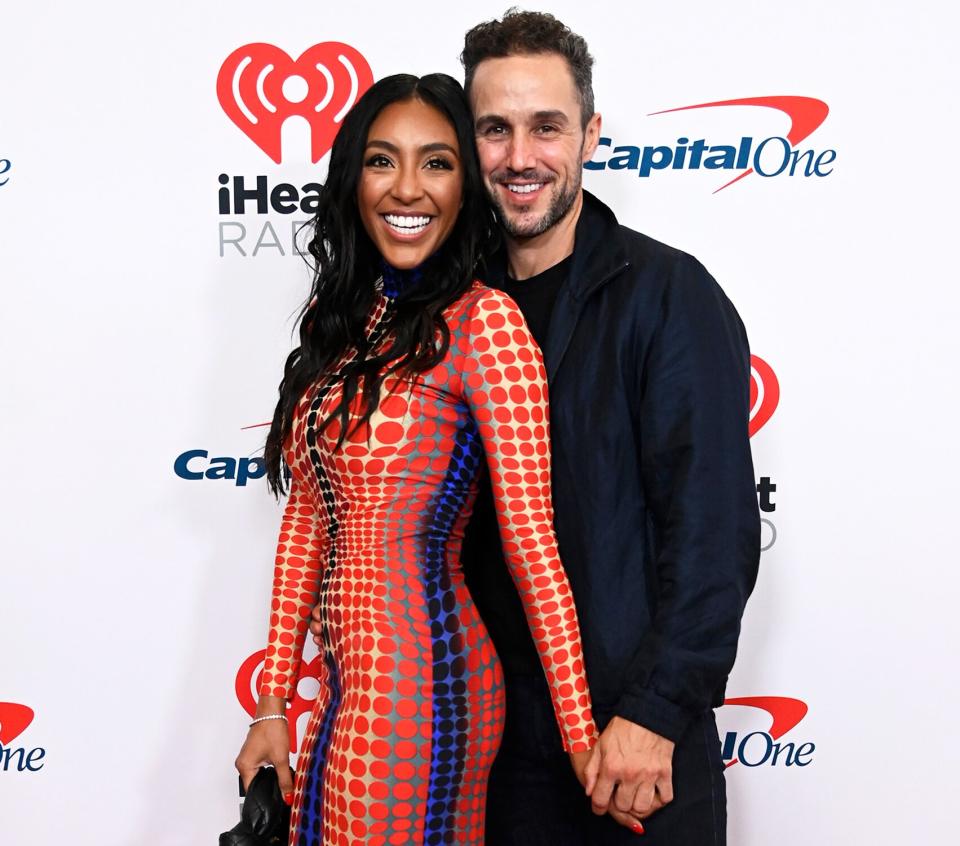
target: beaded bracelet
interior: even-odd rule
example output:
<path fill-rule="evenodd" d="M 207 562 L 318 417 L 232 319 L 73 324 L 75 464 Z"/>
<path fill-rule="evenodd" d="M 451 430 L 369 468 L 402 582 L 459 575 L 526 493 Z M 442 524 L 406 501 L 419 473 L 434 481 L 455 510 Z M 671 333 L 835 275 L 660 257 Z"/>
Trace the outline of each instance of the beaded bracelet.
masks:
<path fill-rule="evenodd" d="M 287 721 L 286 715 L 282 714 L 275 714 L 271 715 L 267 715 L 256 718 L 248 725 L 252 727 L 258 723 L 269 720 L 280 719 Z"/>

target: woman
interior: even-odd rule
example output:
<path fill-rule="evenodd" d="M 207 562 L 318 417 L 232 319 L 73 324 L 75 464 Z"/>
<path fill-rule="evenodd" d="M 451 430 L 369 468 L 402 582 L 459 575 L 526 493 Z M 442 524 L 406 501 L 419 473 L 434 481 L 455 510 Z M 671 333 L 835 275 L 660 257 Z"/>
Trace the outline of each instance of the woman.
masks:
<path fill-rule="evenodd" d="M 400 74 L 374 84 L 348 115 L 334 143 L 310 249 L 317 263 L 312 299 L 300 319 L 300 346 L 288 358 L 266 451 L 270 486 L 279 494 L 283 454 L 293 476 L 277 556 L 268 647 L 257 714 L 236 765 L 247 782 L 262 762 L 286 764 L 288 743 L 284 701 L 293 694 L 310 608 L 318 599 L 324 610 L 324 676 L 301 750 L 292 807 L 291 844 L 483 843 L 486 778 L 499 744 L 503 713 L 502 677 L 495 652 L 465 586 L 457 560 L 484 453 L 492 478 L 502 540 L 552 691 L 559 729 L 579 775 L 596 737 L 572 596 L 557 555 L 552 519 L 546 388 L 541 356 L 512 300 L 471 280 L 492 225 L 479 174 L 469 110 L 459 83 L 443 74 L 420 78 Z M 282 790 L 290 783 L 285 764 L 278 769 Z"/>

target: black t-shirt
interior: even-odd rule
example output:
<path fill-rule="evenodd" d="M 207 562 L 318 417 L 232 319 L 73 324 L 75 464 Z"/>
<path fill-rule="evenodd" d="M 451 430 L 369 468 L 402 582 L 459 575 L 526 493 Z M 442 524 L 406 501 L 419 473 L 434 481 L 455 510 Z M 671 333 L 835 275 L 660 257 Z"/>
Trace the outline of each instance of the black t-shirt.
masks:
<path fill-rule="evenodd" d="M 462 560 L 466 582 L 494 643 L 505 672 L 509 674 L 543 674 L 542 667 L 530 633 L 519 595 L 504 561 L 488 472 L 485 468 L 480 476 L 478 493 L 473 515 L 466 529 Z M 536 276 L 523 280 L 504 279 L 497 287 L 512 298 L 518 305 L 534 338 L 540 347 L 544 348 L 551 316 L 558 293 L 567 278 L 572 260 L 571 256 Z"/>
<path fill-rule="evenodd" d="M 515 301 L 520 308 L 535 340 L 542 349 L 545 345 L 550 318 L 559 291 L 566 279 L 572 262 L 572 255 L 559 263 L 537 275 L 524 280 L 515 280 L 506 276 L 498 287 Z"/>

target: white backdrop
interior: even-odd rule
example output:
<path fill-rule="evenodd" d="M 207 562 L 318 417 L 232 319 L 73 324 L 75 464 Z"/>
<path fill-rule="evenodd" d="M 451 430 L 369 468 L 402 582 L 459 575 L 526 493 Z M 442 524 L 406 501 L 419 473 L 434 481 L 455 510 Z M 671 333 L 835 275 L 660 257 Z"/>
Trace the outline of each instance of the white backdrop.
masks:
<path fill-rule="evenodd" d="M 0 15 L 0 236 L 4 468 L 0 656 L 0 844 L 36 846 L 73 842 L 126 846 L 210 843 L 237 818 L 234 758 L 247 728 L 234 683 L 241 662 L 263 647 L 278 513 L 261 480 L 239 485 L 235 469 L 261 448 L 268 419 L 308 273 L 290 249 L 291 222 L 306 214 L 218 213 L 219 174 L 300 187 L 322 178 L 327 159 L 311 163 L 309 127 L 295 118 L 284 125 L 279 165 L 233 124 L 216 98 L 220 66 L 239 46 L 269 42 L 295 58 L 318 42 L 344 42 L 364 56 L 376 78 L 399 71 L 460 73 L 457 57 L 467 27 L 504 9 L 484 0 L 469 10 L 427 3 L 308 4 L 59 2 L 7 3 Z M 715 107 L 656 115 L 661 110 L 742 98 L 800 96 L 826 102 L 830 114 L 795 150 L 820 154 L 826 176 L 749 176 L 714 194 L 741 169 L 589 170 L 584 180 L 627 224 L 697 255 L 724 286 L 747 324 L 753 350 L 776 373 L 780 395 L 760 362 L 754 458 L 767 522 L 760 580 L 747 611 L 729 697 L 769 699 L 720 711 L 722 738 L 745 761 L 728 768 L 731 845 L 943 843 L 954 842 L 956 655 L 954 508 L 958 283 L 951 238 L 957 198 L 955 12 L 947 3 L 856 2 L 627 4 L 557 0 L 549 8 L 588 39 L 596 60 L 595 89 L 610 147 L 674 147 L 681 136 L 716 147 L 785 136 L 791 119 L 770 105 Z M 220 240 L 221 223 L 231 238 L 245 227 L 244 253 Z"/>

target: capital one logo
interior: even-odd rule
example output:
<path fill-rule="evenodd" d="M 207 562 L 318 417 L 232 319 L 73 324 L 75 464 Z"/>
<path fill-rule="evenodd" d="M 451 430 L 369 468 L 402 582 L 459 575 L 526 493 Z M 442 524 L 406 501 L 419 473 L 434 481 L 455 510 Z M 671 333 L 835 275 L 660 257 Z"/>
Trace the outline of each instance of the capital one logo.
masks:
<path fill-rule="evenodd" d="M 771 366 L 758 356 L 752 355 L 751 362 L 749 436 L 753 437 L 771 418 L 778 405 L 780 396 L 780 389 L 778 380 Z"/>
<path fill-rule="evenodd" d="M 372 72 L 365 58 L 354 48 L 341 42 L 324 42 L 311 47 L 295 60 L 279 47 L 266 43 L 252 43 L 234 50 L 221 65 L 217 81 L 217 96 L 226 116 L 278 165 L 282 159 L 281 127 L 288 118 L 297 116 L 306 120 L 311 130 L 311 162 L 316 163 L 329 151 L 342 120 L 359 98 L 373 83 Z"/>
<path fill-rule="evenodd" d="M 306 698 L 299 691 L 299 685 L 302 680 L 320 678 L 325 674 L 326 669 L 323 663 L 323 656 L 319 653 L 309 662 L 301 661 L 294 697 L 289 701 L 286 711 L 290 740 L 290 752 L 296 754 L 299 745 L 297 723 L 301 715 L 310 713 L 314 705 L 315 697 Z M 256 693 L 259 688 L 266 653 L 265 649 L 254 653 L 244 661 L 238 671 L 235 681 L 235 690 L 239 703 L 252 718 L 255 714 L 257 697 Z"/>
<path fill-rule="evenodd" d="M 728 708 L 747 709 L 744 715 L 752 729 L 747 731 L 728 731 L 723 737 L 722 756 L 727 768 L 739 764 L 752 768 L 762 766 L 806 767 L 810 764 L 816 748 L 814 743 L 783 740 L 784 736 L 791 732 L 801 723 L 808 711 L 807 703 L 795 698 L 772 696 L 758 696 L 726 699 L 724 705 L 724 712 L 729 713 Z"/>
<path fill-rule="evenodd" d="M 261 479 L 266 475 L 267 467 L 264 459 L 261 455 L 249 456 L 210 455 L 210 450 L 203 448 L 194 448 L 183 451 L 174 459 L 173 466 L 174 473 L 178 478 L 189 481 L 224 480 L 231 482 L 235 487 L 246 487 L 248 482 Z M 241 427 L 240 431 L 268 427 L 272 424 L 268 421 Z M 289 469 L 284 462 L 282 466 L 283 477 L 289 482 L 290 476 Z"/>
<path fill-rule="evenodd" d="M 0 772 L 14 771 L 19 772 L 36 772 L 43 767 L 42 761 L 47 751 L 40 747 L 29 749 L 23 746 L 13 746 L 14 742 L 27 728 L 33 721 L 34 711 L 26 705 L 8 702 L 0 702 Z"/>
<path fill-rule="evenodd" d="M 750 134 L 743 134 L 739 139 L 727 138 L 719 144 L 698 135 L 699 131 L 683 133 L 674 143 L 665 145 L 615 145 L 612 137 L 601 137 L 593 160 L 584 164 L 586 170 L 633 171 L 643 179 L 661 171 L 695 170 L 718 171 L 742 171 L 732 178 L 727 177 L 712 193 L 717 193 L 754 173 L 761 177 L 825 177 L 831 175 L 837 154 L 834 149 L 800 149 L 799 145 L 824 123 L 829 113 L 828 104 L 816 98 L 791 95 L 740 98 L 700 103 L 652 112 L 647 117 L 698 110 L 738 107 L 755 107 L 772 110 L 789 119 L 789 126 L 784 134 L 759 139 Z"/>

